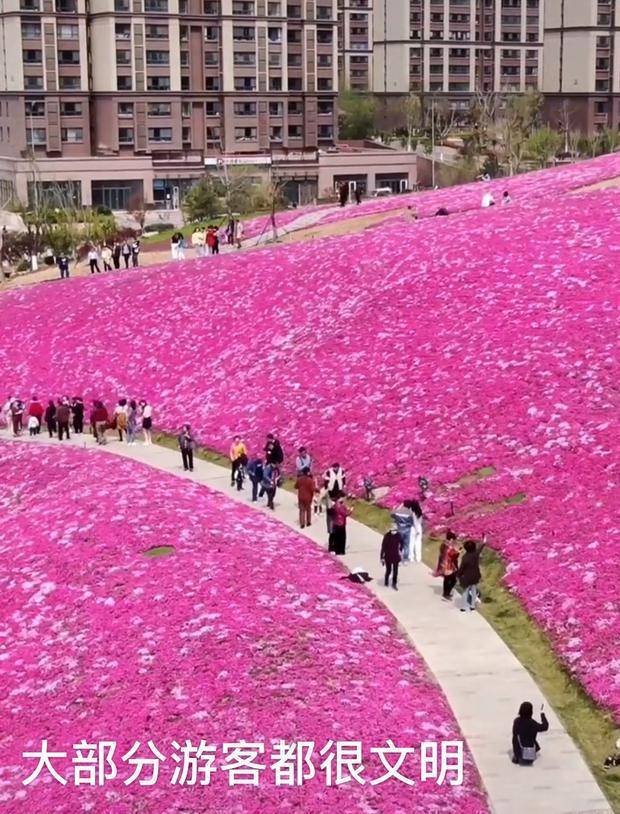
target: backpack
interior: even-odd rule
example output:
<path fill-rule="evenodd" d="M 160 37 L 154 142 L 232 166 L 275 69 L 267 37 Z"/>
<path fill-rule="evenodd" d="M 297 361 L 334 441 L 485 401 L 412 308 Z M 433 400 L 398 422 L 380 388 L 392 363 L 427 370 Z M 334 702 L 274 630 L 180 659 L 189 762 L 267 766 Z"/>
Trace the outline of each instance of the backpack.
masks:
<path fill-rule="evenodd" d="M 521 760 L 531 763 L 535 761 L 536 757 L 536 746 L 523 746 L 519 737 L 519 743 L 521 750 Z"/>

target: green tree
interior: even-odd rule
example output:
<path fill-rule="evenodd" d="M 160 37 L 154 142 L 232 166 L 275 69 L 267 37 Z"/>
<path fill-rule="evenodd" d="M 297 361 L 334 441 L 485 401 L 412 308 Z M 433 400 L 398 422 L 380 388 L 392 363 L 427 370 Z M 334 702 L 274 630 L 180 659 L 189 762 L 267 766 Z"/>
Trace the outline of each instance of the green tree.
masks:
<path fill-rule="evenodd" d="M 203 178 L 187 192 L 182 202 L 182 206 L 188 220 L 192 222 L 209 219 L 217 215 L 220 209 L 220 197 L 214 179 L 208 175 Z"/>
<path fill-rule="evenodd" d="M 561 148 L 562 144 L 562 138 L 559 133 L 547 126 L 536 130 L 528 138 L 526 144 L 526 149 L 530 156 L 543 168 L 547 166 L 552 158 L 556 155 Z"/>
<path fill-rule="evenodd" d="M 414 134 L 419 131 L 423 124 L 423 108 L 421 99 L 418 95 L 410 94 L 404 103 L 404 108 L 407 136 L 407 149 L 410 153 L 413 149 Z"/>
<path fill-rule="evenodd" d="M 602 132 L 597 135 L 596 140 L 597 154 L 601 155 L 614 152 L 620 147 L 620 132 L 611 128 L 605 128 Z"/>
<path fill-rule="evenodd" d="M 377 106 L 374 98 L 369 95 L 349 90 L 345 90 L 339 97 L 340 123 L 340 135 L 346 139 L 364 139 L 370 137 L 375 131 L 376 127 L 375 123 Z"/>

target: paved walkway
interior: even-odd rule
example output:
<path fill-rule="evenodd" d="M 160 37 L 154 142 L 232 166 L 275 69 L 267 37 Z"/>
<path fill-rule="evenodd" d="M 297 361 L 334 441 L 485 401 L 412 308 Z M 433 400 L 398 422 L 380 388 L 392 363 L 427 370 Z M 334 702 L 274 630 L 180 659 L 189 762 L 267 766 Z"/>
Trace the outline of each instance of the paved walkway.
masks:
<path fill-rule="evenodd" d="M 360 523 L 351 520 L 348 529 L 348 553 L 342 560 L 351 569 L 361 566 L 376 578 L 368 586 L 393 614 L 437 679 L 466 738 L 488 793 L 492 811 L 496 814 L 614 814 L 576 747 L 531 677 L 500 638 L 478 613 L 459 613 L 455 606 L 440 600 L 439 580 L 432 578 L 427 566 L 410 564 L 402 567 L 398 592 L 383 586 L 379 561 L 380 535 Z M 194 473 L 183 473 L 179 453 L 161 446 L 130 446 L 111 440 L 100 450 L 143 462 L 158 469 L 198 482 L 251 506 L 247 490 L 240 493 L 230 487 L 230 474 L 221 467 L 201 460 L 196 460 Z M 541 736 L 543 751 L 534 768 L 514 767 L 509 758 L 512 719 L 523 700 L 532 700 L 536 710 L 544 700 L 551 731 Z M 322 546 L 326 547 L 326 530 L 323 518 L 304 532 L 298 530 L 296 500 L 290 492 L 278 491 L 275 518 Z M 94 448 L 94 440 L 89 436 L 73 436 L 70 443 Z"/>

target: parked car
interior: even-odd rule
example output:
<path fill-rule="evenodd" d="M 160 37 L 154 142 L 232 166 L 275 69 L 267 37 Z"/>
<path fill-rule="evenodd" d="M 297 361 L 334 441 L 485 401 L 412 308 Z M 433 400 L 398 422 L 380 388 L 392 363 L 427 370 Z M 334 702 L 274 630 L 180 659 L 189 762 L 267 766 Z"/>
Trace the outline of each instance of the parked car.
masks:
<path fill-rule="evenodd" d="M 372 195 L 374 198 L 385 197 L 393 194 L 393 191 L 391 187 L 380 187 L 375 189 Z"/>

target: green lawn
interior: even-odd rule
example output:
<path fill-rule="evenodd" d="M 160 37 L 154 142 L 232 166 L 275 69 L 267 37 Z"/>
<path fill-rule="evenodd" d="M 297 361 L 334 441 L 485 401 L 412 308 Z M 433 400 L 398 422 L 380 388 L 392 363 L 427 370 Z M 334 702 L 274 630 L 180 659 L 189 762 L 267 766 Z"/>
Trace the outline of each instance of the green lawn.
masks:
<path fill-rule="evenodd" d="M 180 231 L 186 238 L 190 238 L 197 224 L 189 224 L 179 229 L 173 228 L 151 235 L 142 238 L 141 242 L 143 246 L 148 246 L 151 244 L 156 244 L 162 242 L 168 242 L 174 233 Z M 244 221 L 259 217 L 268 215 L 268 211 L 258 211 L 249 213 L 242 215 L 240 219 Z M 219 226 L 225 218 L 219 217 L 211 219 L 207 218 L 200 222 L 200 225 L 210 225 L 211 223 Z M 148 230 L 148 225 L 144 228 Z M 165 223 L 165 219 L 161 222 Z"/>
<path fill-rule="evenodd" d="M 482 557 L 483 582 L 481 586 L 483 599 L 480 612 L 530 673 L 562 721 L 567 731 L 580 748 L 585 759 L 616 813 L 620 814 L 620 769 L 604 772 L 602 765 L 605 757 L 613 751 L 615 742 L 620 733 L 610 714 L 601 710 L 570 675 L 555 655 L 548 638 L 527 614 L 515 596 L 504 587 L 502 581 L 506 570 L 504 561 L 497 553 L 487 548 Z M 385 533 L 390 525 L 389 511 L 378 506 L 357 500 L 353 501 L 355 519 L 380 533 Z M 423 558 L 426 565 L 435 569 L 441 538 L 431 537 L 424 542 Z M 201 449 L 196 455 L 215 464 L 230 467 L 228 458 L 210 450 Z M 520 493 L 506 499 L 503 503 L 485 507 L 488 512 L 500 511 L 508 506 L 526 501 L 527 495 Z M 486 467 L 460 479 L 459 484 L 468 484 L 494 474 L 492 467 Z M 160 435 L 154 440 L 168 447 L 176 448 L 176 440 L 169 436 Z M 293 491 L 292 479 L 288 479 L 284 488 Z M 515 707 L 522 701 L 527 699 L 515 699 Z"/>

